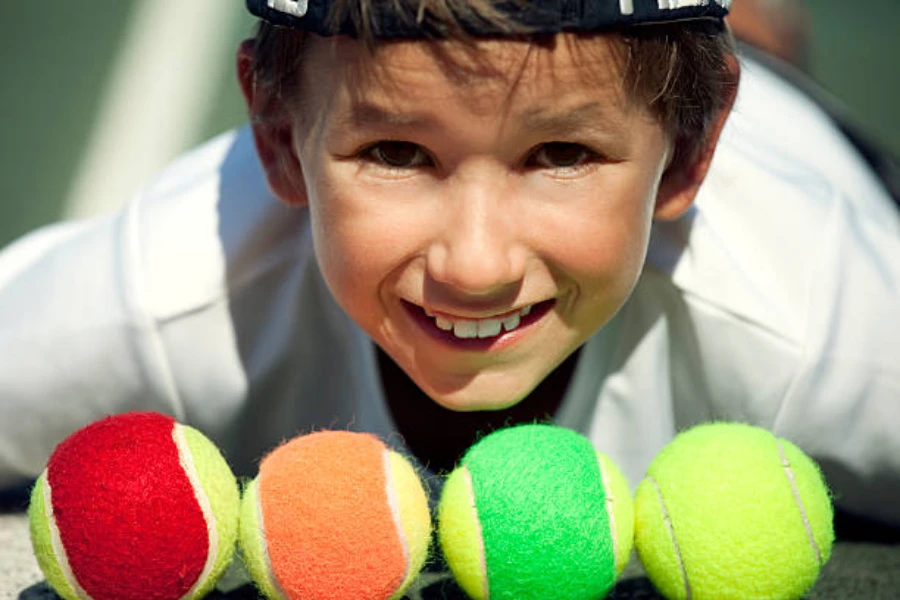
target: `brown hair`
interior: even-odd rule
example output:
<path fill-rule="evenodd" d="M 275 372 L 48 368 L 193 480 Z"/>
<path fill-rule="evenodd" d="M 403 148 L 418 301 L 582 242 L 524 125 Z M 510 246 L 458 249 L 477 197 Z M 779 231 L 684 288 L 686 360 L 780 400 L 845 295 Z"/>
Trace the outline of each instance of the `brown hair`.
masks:
<path fill-rule="evenodd" d="M 727 64 L 727 58 L 735 53 L 732 37 L 721 22 L 709 20 L 695 20 L 681 22 L 632 26 L 615 30 L 623 42 L 620 47 L 626 88 L 634 101 L 644 102 L 675 142 L 674 165 L 691 157 L 699 150 L 715 114 L 727 103 L 737 83 Z M 415 21 L 428 30 L 444 32 L 445 36 L 467 42 L 472 40 L 461 23 L 477 19 L 513 36 L 529 35 L 527 28 L 512 21 L 507 15 L 496 10 L 494 0 L 390 0 L 390 9 L 402 18 Z M 295 81 L 300 68 L 309 34 L 298 30 L 277 27 L 263 21 L 259 25 L 255 42 L 254 72 L 258 82 L 279 95 L 289 82 Z M 336 0 L 331 13 L 331 23 L 335 25 L 343 19 L 349 19 L 363 41 L 373 50 L 381 42 L 371 33 L 371 14 L 381 0 Z"/>

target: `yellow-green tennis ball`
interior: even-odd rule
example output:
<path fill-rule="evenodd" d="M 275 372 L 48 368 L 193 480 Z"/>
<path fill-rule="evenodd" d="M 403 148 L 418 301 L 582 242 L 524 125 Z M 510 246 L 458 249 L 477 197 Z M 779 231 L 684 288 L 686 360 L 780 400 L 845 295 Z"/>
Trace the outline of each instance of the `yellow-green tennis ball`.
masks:
<path fill-rule="evenodd" d="M 654 459 L 636 492 L 635 507 L 636 548 L 649 578 L 666 598 L 702 600 L 790 599 L 802 597 L 816 581 L 820 569 L 830 557 L 834 537 L 831 499 L 819 467 L 795 445 L 760 428 L 734 423 L 703 424 L 680 434 Z"/>
<path fill-rule="evenodd" d="M 438 508 L 438 533 L 445 558 L 460 586 L 470 597 L 480 600 L 594 600 L 607 594 L 630 556 L 633 540 L 633 504 L 628 485 L 618 468 L 604 455 L 597 452 L 588 439 L 571 430 L 548 425 L 526 425 L 495 431 L 472 447 L 446 481 Z"/>
<path fill-rule="evenodd" d="M 164 600 L 199 599 L 209 593 L 232 560 L 237 535 L 240 502 L 237 481 L 217 448 L 197 430 L 180 424 L 171 417 L 155 413 L 129 413 L 99 420 L 76 432 L 58 445 L 32 492 L 29 513 L 31 536 L 37 561 L 52 588 L 66 600 Z"/>
<path fill-rule="evenodd" d="M 425 564 L 431 533 L 431 520 L 426 493 L 412 465 L 401 455 L 389 449 L 374 435 L 341 431 L 322 431 L 295 438 L 274 450 L 261 463 L 259 475 L 245 491 L 242 508 L 240 543 L 246 565 L 261 591 L 271 600 L 393 600 L 400 599 Z"/>

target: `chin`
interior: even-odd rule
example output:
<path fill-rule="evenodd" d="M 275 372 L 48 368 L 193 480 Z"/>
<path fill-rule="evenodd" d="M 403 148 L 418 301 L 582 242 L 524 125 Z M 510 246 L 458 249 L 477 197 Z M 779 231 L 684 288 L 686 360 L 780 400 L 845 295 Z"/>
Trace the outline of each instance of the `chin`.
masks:
<path fill-rule="evenodd" d="M 443 408 L 456 412 L 500 411 L 513 407 L 521 401 L 520 397 L 509 397 L 508 393 L 501 396 L 494 394 L 473 394 L 469 392 L 464 391 L 447 395 L 437 394 L 429 394 L 433 401 Z"/>
<path fill-rule="evenodd" d="M 437 405 L 453 412 L 495 412 L 508 410 L 522 404 L 526 399 L 531 401 L 531 395 L 547 376 L 541 369 L 541 365 L 528 368 L 500 368 L 477 370 L 462 375 L 445 372 L 437 372 L 433 369 L 414 370 L 409 375 L 419 388 L 423 392 Z"/>

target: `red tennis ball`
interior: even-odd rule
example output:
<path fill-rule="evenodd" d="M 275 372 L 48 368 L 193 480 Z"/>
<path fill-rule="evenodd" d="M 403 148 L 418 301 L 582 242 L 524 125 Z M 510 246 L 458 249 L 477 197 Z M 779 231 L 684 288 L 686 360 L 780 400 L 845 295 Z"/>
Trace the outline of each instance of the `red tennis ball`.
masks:
<path fill-rule="evenodd" d="M 217 448 L 197 430 L 177 423 L 173 418 L 155 413 L 131 413 L 102 419 L 79 430 L 58 445 L 33 490 L 29 510 L 32 542 L 39 565 L 54 591 L 67 600 L 170 600 L 200 598 L 210 592 L 233 558 L 239 516 L 239 492 L 235 478 Z"/>

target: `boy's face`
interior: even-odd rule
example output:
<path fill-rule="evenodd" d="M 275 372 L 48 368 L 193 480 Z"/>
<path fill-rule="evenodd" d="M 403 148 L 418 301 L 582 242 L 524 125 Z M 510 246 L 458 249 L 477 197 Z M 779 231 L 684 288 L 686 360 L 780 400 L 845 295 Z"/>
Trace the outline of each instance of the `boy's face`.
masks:
<path fill-rule="evenodd" d="M 314 39 L 304 62 L 302 108 L 295 109 L 291 143 L 304 187 L 289 201 L 309 203 L 316 252 L 325 278 L 337 301 L 432 399 L 455 410 L 503 409 L 517 402 L 614 315 L 632 291 L 642 267 L 661 181 L 672 147 L 660 124 L 621 90 L 623 75 L 608 38 L 591 38 L 559 37 L 554 45 L 541 46 L 517 41 L 479 41 L 477 54 L 450 43 L 405 42 L 384 46 L 372 57 L 360 43 L 344 38 Z"/>

